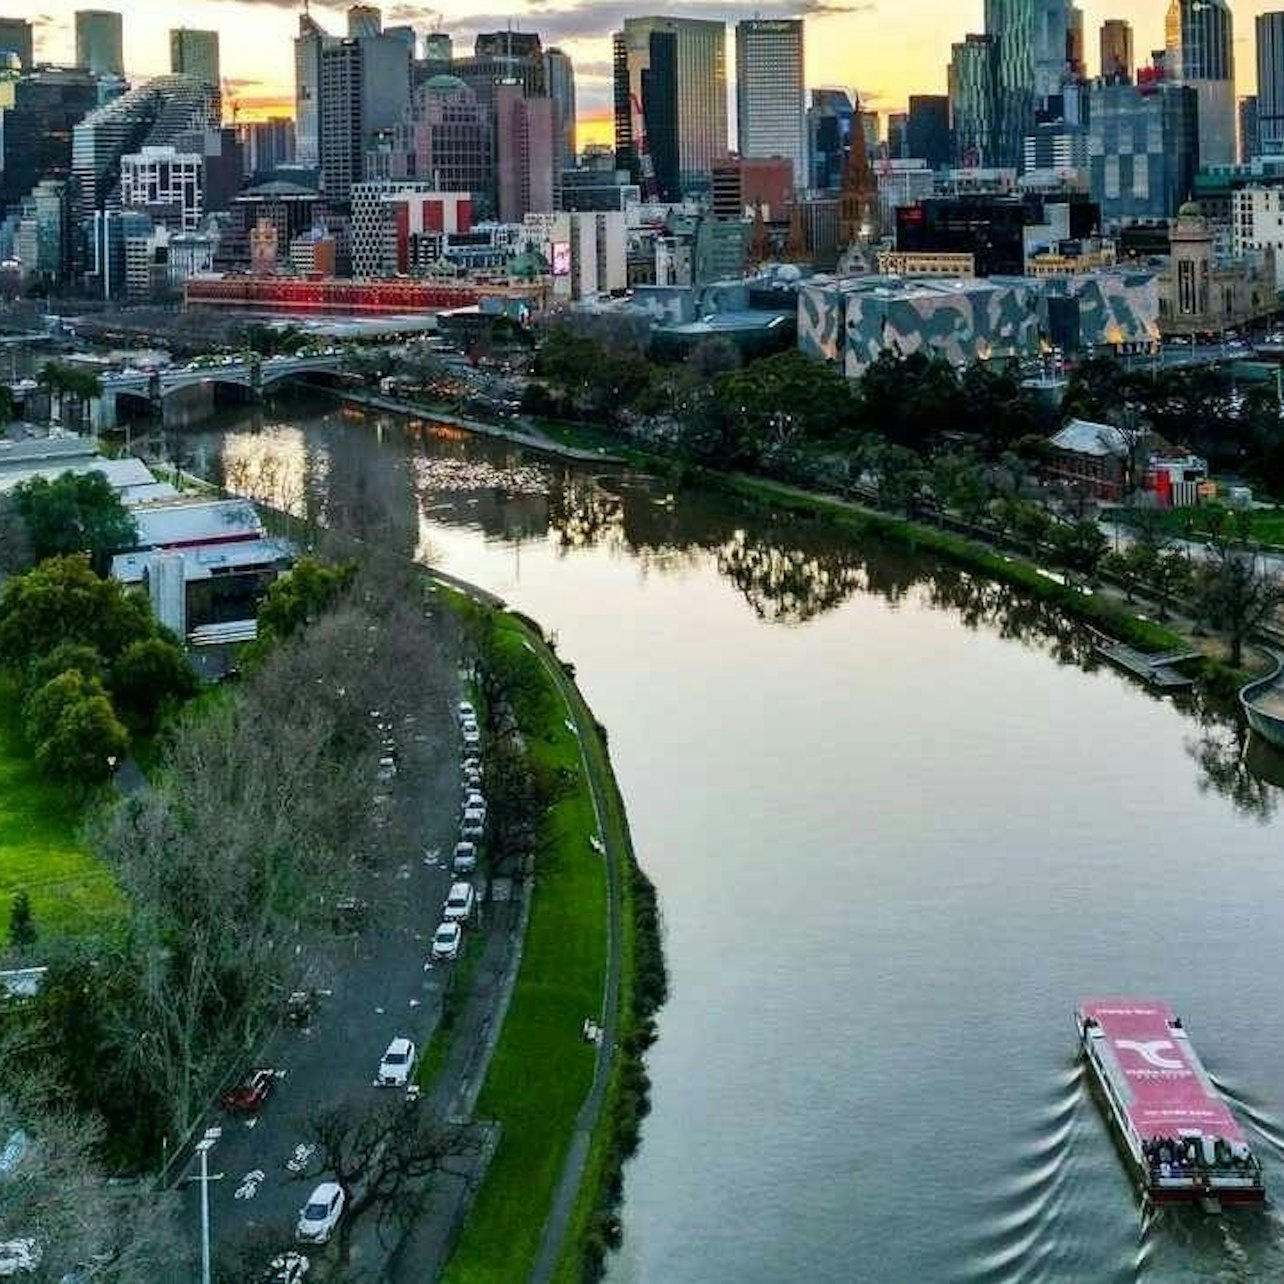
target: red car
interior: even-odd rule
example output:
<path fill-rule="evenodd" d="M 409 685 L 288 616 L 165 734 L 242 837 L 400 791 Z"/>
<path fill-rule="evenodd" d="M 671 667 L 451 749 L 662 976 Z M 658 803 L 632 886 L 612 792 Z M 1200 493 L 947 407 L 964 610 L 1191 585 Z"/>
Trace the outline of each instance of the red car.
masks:
<path fill-rule="evenodd" d="M 221 1104 L 224 1109 L 231 1111 L 253 1112 L 261 1108 L 274 1088 L 277 1076 L 275 1070 L 268 1068 L 258 1068 L 249 1072 L 238 1085 L 222 1095 Z"/>

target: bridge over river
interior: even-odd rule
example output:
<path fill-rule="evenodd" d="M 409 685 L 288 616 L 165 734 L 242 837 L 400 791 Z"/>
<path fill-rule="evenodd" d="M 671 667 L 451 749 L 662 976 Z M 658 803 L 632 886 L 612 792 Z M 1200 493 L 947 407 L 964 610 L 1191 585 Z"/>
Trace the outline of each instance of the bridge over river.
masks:
<path fill-rule="evenodd" d="M 267 388 L 286 379 L 317 375 L 336 376 L 339 372 L 341 355 L 326 355 L 214 360 L 206 357 L 198 364 L 172 367 L 157 371 L 129 370 L 104 374 L 100 380 L 102 392 L 90 405 L 92 426 L 98 431 L 109 430 L 117 426 L 119 398 L 128 396 L 144 401 L 159 409 L 171 395 L 196 387 L 218 385 L 235 386 L 246 390 L 256 399 Z"/>

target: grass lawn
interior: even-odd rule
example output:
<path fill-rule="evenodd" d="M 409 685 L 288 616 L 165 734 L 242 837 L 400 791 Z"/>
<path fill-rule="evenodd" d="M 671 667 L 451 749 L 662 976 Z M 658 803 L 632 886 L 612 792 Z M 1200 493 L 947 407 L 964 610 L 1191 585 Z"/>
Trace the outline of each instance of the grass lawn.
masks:
<path fill-rule="evenodd" d="M 500 1145 L 444 1276 L 445 1284 L 477 1284 L 526 1280 L 531 1270 L 577 1115 L 592 1082 L 596 1049 L 580 1039 L 584 1017 L 600 1015 L 606 967 L 606 873 L 602 858 L 588 844 L 598 827 L 590 789 L 584 774 L 578 739 L 565 725 L 568 709 L 549 676 L 550 693 L 536 712 L 519 706 L 517 712 L 532 758 L 543 765 L 573 771 L 576 785 L 547 814 L 543 845 L 537 857 L 535 887 L 522 964 L 505 1023 L 478 1105 L 477 1115 L 503 1124 Z M 499 645 L 539 662 L 528 649 L 525 628 L 510 617 L 500 616 Z"/>
<path fill-rule="evenodd" d="M 125 906 L 109 871 L 88 853 L 78 834 L 85 810 L 70 790 L 42 779 L 36 770 L 21 733 L 17 691 L 8 681 L 0 683 L 0 932 L 7 933 L 9 909 L 14 893 L 26 889 L 31 899 L 36 928 L 43 940 L 56 935 L 75 935 L 110 929 L 117 924 Z M 7 945 L 7 934 L 0 943 Z"/>

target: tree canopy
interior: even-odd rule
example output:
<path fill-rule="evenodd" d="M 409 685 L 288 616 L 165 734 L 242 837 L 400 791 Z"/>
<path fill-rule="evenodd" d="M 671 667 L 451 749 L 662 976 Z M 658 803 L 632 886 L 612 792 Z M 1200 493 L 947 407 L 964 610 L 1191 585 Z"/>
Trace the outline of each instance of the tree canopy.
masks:
<path fill-rule="evenodd" d="M 87 553 L 96 569 L 104 573 L 111 554 L 134 547 L 137 540 L 136 524 L 114 489 L 101 472 L 75 473 L 68 471 L 51 481 L 43 477 L 37 477 L 15 488 L 14 499 L 27 531 L 32 552 L 37 560 L 73 553 Z"/>

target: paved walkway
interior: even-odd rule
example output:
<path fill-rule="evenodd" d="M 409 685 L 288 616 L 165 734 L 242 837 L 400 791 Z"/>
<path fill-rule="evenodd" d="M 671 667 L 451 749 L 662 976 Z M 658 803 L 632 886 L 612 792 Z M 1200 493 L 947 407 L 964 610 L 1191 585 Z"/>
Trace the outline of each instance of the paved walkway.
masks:
<path fill-rule="evenodd" d="M 345 400 L 372 408 L 441 422 L 481 435 L 503 439 L 528 450 L 581 463 L 620 466 L 626 461 L 603 450 L 590 450 L 566 445 L 532 428 L 518 429 L 463 417 L 429 408 L 416 403 L 379 395 L 344 390 L 341 394 Z"/>

